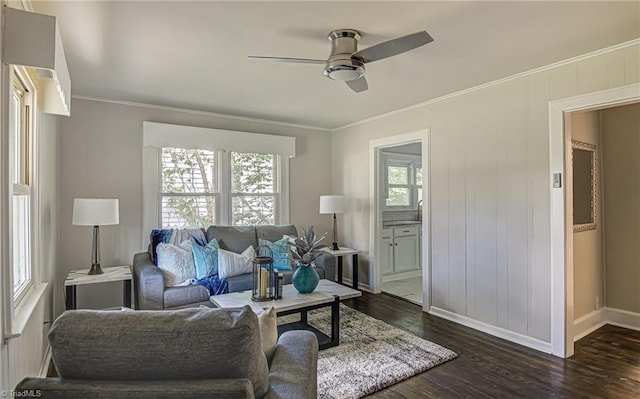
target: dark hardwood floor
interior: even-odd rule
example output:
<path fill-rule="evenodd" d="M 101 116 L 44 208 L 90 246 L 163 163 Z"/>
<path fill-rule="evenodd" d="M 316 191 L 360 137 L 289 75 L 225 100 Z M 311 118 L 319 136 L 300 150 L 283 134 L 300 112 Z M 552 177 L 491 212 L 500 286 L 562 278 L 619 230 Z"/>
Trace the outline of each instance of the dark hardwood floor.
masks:
<path fill-rule="evenodd" d="M 440 318 L 423 313 L 420 306 L 383 294 L 375 295 L 364 293 L 362 297 L 346 301 L 347 305 L 380 320 L 455 351 L 459 355 L 456 359 L 369 396 L 377 398 L 582 398 L 640 398 L 640 332 L 607 325 L 576 343 L 575 355 L 568 359 L 562 359 L 497 338 Z"/>

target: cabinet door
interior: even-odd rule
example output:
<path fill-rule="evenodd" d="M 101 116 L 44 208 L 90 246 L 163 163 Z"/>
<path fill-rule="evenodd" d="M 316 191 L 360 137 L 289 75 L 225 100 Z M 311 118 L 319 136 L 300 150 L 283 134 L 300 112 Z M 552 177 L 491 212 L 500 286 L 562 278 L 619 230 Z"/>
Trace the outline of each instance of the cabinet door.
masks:
<path fill-rule="evenodd" d="M 394 272 L 396 273 L 416 270 L 419 269 L 419 249 L 418 235 L 398 237 L 394 237 L 394 248 L 393 252 L 394 266 Z"/>
<path fill-rule="evenodd" d="M 393 274 L 393 242 L 392 238 L 382 238 L 380 242 L 380 250 L 379 252 L 380 256 L 381 268 L 383 275 Z"/>

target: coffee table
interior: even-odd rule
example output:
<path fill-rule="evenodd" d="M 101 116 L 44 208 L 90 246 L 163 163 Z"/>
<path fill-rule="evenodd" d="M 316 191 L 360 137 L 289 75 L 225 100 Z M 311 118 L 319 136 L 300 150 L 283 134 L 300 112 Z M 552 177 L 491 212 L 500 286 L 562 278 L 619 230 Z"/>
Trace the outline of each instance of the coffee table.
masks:
<path fill-rule="evenodd" d="M 255 302 L 251 300 L 251 290 L 212 296 L 211 301 L 219 308 L 237 308 L 249 305 L 256 313 L 272 306 L 276 309 L 277 316 L 281 316 L 298 313 L 300 314 L 300 321 L 279 325 L 278 330 L 279 335 L 289 330 L 307 330 L 313 332 L 318 338 L 319 346 L 321 350 L 339 345 L 339 303 L 344 300 L 361 296 L 361 292 L 325 279 L 321 279 L 319 284 L 314 292 L 306 294 L 299 294 L 291 284 L 283 285 L 283 299 L 261 302 Z M 307 311 L 331 306 L 331 329 L 330 336 L 307 324 Z"/>

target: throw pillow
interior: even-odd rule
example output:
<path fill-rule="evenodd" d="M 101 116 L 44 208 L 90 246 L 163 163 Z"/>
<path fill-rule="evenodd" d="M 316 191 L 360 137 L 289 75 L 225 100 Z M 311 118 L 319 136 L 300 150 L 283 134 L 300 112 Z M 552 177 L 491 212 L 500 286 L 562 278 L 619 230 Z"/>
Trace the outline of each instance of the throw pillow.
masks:
<path fill-rule="evenodd" d="M 160 243 L 165 243 L 172 244 L 177 246 L 184 241 L 193 239 L 200 245 L 206 245 L 207 240 L 202 229 L 196 228 L 189 228 L 185 229 L 153 229 L 150 236 L 152 261 L 157 265 L 157 245 Z"/>
<path fill-rule="evenodd" d="M 275 242 L 267 241 L 269 240 L 259 239 L 259 245 L 264 245 L 268 247 L 272 252 L 273 258 L 273 266 L 275 270 L 292 270 L 288 257 L 289 247 L 288 243 L 289 239 L 286 235 L 285 237 Z"/>
<path fill-rule="evenodd" d="M 216 240 L 214 238 L 205 246 L 198 245 L 194 240 L 191 244 L 196 273 L 196 279 L 200 280 L 204 278 L 218 273 L 218 252 L 219 248 Z"/>
<path fill-rule="evenodd" d="M 226 278 L 248 273 L 252 273 L 252 260 L 255 254 L 254 246 L 250 246 L 240 254 L 222 249 L 218 249 L 218 274 L 220 278 Z"/>
<path fill-rule="evenodd" d="M 258 315 L 258 319 L 260 331 L 262 349 L 269 363 L 269 365 L 276 347 L 278 334 L 277 327 L 277 316 L 275 307 L 271 306 L 270 308 L 264 310 Z"/>
<path fill-rule="evenodd" d="M 158 256 L 157 266 L 162 270 L 166 287 L 171 287 L 175 286 L 188 285 L 192 279 L 194 279 L 196 275 L 192 252 L 191 253 L 191 242 L 186 240 L 178 246 L 171 244 L 160 243 L 157 247 L 157 258 Z"/>

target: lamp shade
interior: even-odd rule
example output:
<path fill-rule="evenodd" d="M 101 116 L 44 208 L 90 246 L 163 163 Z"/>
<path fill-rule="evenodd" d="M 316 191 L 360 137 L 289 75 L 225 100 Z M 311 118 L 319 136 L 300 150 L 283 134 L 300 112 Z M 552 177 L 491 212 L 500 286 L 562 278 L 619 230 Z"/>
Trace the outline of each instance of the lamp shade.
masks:
<path fill-rule="evenodd" d="M 72 222 L 73 225 L 91 226 L 112 225 L 119 224 L 119 203 L 118 199 L 97 199 L 75 198 L 74 202 Z"/>
<path fill-rule="evenodd" d="M 347 210 L 347 201 L 345 195 L 324 195 L 320 197 L 320 206 L 319 213 L 322 214 L 345 213 Z"/>

